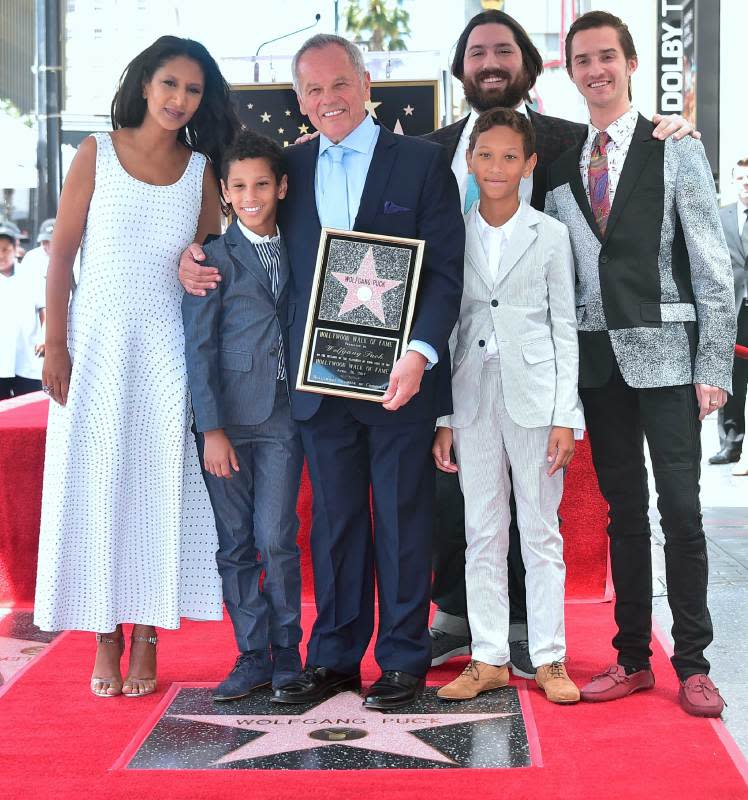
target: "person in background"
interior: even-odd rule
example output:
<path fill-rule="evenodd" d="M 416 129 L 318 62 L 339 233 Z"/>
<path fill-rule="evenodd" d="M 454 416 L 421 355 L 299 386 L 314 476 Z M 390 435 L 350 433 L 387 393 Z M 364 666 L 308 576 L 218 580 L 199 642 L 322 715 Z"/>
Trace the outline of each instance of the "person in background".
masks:
<path fill-rule="evenodd" d="M 44 280 L 35 273 L 25 273 L 17 261 L 18 228 L 11 223 L 0 223 L 0 400 L 41 390 L 42 358 L 44 354 L 45 292 Z"/>
<path fill-rule="evenodd" d="M 737 201 L 721 209 L 720 216 L 732 263 L 737 323 L 737 344 L 748 347 L 748 158 L 741 158 L 733 167 L 732 176 L 738 195 Z M 744 452 L 746 391 L 748 383 L 748 360 L 735 355 L 732 375 L 733 393 L 718 413 L 718 427 L 720 443 L 720 450 L 708 460 L 710 464 L 723 464 L 738 462 L 732 469 L 732 475 L 748 475 L 748 453 Z"/>
<path fill-rule="evenodd" d="M 54 230 L 55 218 L 44 220 L 40 227 L 37 236 L 37 246 L 26 253 L 22 261 L 22 266 L 24 271 L 34 270 L 46 280 L 51 244 Z"/>

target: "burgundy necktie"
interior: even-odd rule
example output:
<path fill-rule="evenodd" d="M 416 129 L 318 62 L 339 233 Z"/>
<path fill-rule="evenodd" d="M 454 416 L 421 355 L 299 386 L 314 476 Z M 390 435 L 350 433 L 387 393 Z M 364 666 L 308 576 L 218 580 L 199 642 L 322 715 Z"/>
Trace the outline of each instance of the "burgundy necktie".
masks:
<path fill-rule="evenodd" d="M 610 139 L 609 133 L 602 131 L 596 136 L 591 152 L 588 177 L 591 209 L 601 234 L 605 234 L 610 209 L 608 163 L 606 147 Z"/>

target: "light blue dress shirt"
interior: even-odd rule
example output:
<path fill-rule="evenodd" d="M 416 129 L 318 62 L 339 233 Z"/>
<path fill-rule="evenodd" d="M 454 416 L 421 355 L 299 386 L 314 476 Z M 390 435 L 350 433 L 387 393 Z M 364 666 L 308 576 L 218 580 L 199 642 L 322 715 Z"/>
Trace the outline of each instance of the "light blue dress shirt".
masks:
<path fill-rule="evenodd" d="M 368 172 L 379 135 L 379 128 L 368 113 L 361 123 L 338 144 L 346 150 L 344 160 L 347 187 L 349 227 L 353 227 L 357 216 Z M 320 132 L 320 144 L 315 179 L 315 200 L 322 227 L 338 227 L 325 221 L 325 207 L 319 202 L 332 169 L 332 158 L 325 152 L 336 144 Z M 419 340 L 411 340 L 407 349 L 421 353 L 428 360 L 427 369 L 438 362 L 438 355 L 432 345 Z"/>

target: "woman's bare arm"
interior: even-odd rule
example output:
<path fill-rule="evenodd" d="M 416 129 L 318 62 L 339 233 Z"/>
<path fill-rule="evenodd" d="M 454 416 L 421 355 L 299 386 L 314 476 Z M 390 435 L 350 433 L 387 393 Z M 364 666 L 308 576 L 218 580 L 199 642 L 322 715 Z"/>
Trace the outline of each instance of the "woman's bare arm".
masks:
<path fill-rule="evenodd" d="M 96 140 L 89 136 L 81 144 L 68 172 L 62 191 L 51 248 L 47 277 L 45 355 L 42 380 L 44 385 L 50 387 L 49 394 L 57 403 L 66 404 L 71 367 L 67 344 L 68 308 L 73 266 L 85 227 L 90 203 L 94 188 L 96 156 Z"/>

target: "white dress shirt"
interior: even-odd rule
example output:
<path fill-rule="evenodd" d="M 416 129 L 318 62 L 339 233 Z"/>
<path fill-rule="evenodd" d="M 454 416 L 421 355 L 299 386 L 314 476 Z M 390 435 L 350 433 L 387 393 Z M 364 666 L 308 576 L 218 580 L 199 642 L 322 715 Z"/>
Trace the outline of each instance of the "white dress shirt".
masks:
<path fill-rule="evenodd" d="M 37 344 L 43 343 L 44 337 L 39 318 L 39 311 L 45 307 L 45 280 L 33 270 L 23 271 L 16 262 L 14 273 L 8 277 L 0 275 L 0 377 L 9 378 L 17 376 L 37 380 L 41 379 L 42 359 L 35 355 L 34 349 Z"/>
<path fill-rule="evenodd" d="M 608 166 L 608 185 L 610 206 L 612 206 L 620 177 L 638 119 L 638 113 L 633 106 L 605 129 L 611 138 L 606 147 Z M 580 170 L 583 184 L 589 199 L 589 165 L 593 144 L 600 131 L 590 122 L 588 126 L 588 135 L 580 155 Z"/>
<path fill-rule="evenodd" d="M 464 210 L 468 179 L 468 171 L 466 155 L 470 137 L 479 114 L 476 110 L 472 109 L 459 140 L 451 166 L 459 187 L 461 208 Z M 533 186 L 532 172 L 529 177 L 521 179 L 519 193 L 521 199 L 528 203 L 531 201 Z M 514 110 L 527 117 L 527 105 L 523 102 Z"/>
<path fill-rule="evenodd" d="M 494 284 L 498 276 L 500 263 L 504 254 L 520 213 L 522 203 L 521 201 L 518 210 L 502 226 L 496 227 L 490 225 L 481 215 L 479 206 L 477 211 L 476 218 L 481 243 Z M 484 352 L 484 361 L 498 356 L 498 345 L 495 332 L 493 329 Z"/>
<path fill-rule="evenodd" d="M 258 244 L 267 243 L 280 236 L 279 228 L 278 230 L 277 224 L 275 232 L 271 237 L 271 235 L 260 236 L 244 225 L 237 216 L 236 223 L 237 221 L 237 226 L 242 234 L 253 244 Z"/>

